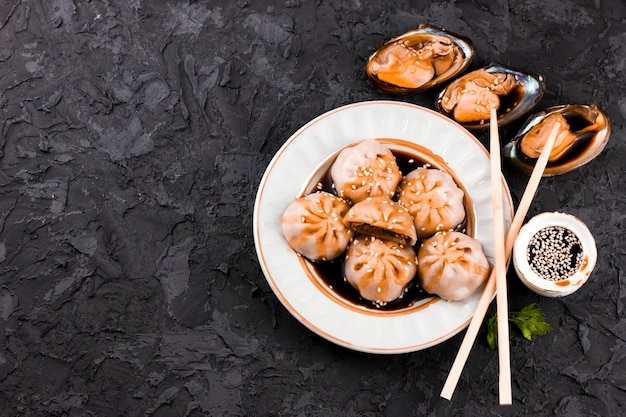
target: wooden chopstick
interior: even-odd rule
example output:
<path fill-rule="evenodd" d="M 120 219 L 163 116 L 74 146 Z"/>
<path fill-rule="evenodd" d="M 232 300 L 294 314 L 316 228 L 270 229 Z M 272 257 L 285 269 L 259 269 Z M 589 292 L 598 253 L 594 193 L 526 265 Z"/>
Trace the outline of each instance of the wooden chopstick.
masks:
<path fill-rule="evenodd" d="M 496 281 L 496 291 L 498 334 L 499 371 L 499 391 L 500 405 L 512 405 L 510 358 L 507 288 L 504 221 L 502 191 L 502 180 L 498 124 L 496 108 L 492 108 L 490 118 L 490 163 L 491 173 L 492 207 L 494 214 L 494 235 L 495 261 L 494 265 Z"/>
<path fill-rule="evenodd" d="M 440 395 L 443 398 L 450 400 L 457 385 L 489 306 L 495 294 L 495 270 L 492 269 L 482 294 L 458 352 Z M 507 235 L 505 243 L 505 252 L 507 260 L 513 248 L 515 240 L 525 219 L 548 161 L 549 156 L 554 145 L 560 125 L 556 122 L 536 163 L 521 199 Z"/>

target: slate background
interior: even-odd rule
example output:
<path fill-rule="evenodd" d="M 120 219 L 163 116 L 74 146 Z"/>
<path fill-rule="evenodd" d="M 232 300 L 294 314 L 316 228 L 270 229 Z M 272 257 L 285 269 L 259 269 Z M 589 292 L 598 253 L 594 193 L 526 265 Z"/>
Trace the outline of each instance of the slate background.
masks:
<path fill-rule="evenodd" d="M 178 1 L 0 0 L 0 416 L 617 416 L 626 414 L 626 326 L 624 117 L 626 113 L 626 6 L 622 0 L 328 1 Z M 256 260 L 251 223 L 256 188 L 271 157 L 293 132 L 320 113 L 351 102 L 393 98 L 433 108 L 435 92 L 392 98 L 374 91 L 362 75 L 367 57 L 385 41 L 422 23 L 432 23 L 471 38 L 479 51 L 472 69 L 494 61 L 544 73 L 549 88 L 538 108 L 567 103 L 597 103 L 612 119 L 613 135 L 604 152 L 592 163 L 571 173 L 544 180 L 529 214 L 560 209 L 583 219 L 597 239 L 600 260 L 588 284 L 569 298 L 547 299 L 529 292 L 510 274 L 510 305 L 515 310 L 535 301 L 556 330 L 530 342 L 511 330 L 514 405 L 498 407 L 497 353 L 488 348 L 482 331 L 451 403 L 438 397 L 464 333 L 435 347 L 410 354 L 378 356 L 350 351 L 325 341 L 303 327 L 280 305 L 268 286 Z M 514 199 L 520 198 L 527 178 L 504 167 Z"/>

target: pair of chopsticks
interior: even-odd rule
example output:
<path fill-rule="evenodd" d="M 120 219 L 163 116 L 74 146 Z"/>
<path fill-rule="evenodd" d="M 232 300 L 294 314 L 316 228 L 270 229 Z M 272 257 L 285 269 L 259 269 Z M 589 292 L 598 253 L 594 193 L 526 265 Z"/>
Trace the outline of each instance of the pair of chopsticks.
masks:
<path fill-rule="evenodd" d="M 499 371 L 499 392 L 501 405 L 512 405 L 508 312 L 506 276 L 506 266 L 517 236 L 532 202 L 546 166 L 560 127 L 557 122 L 553 128 L 535 165 L 508 232 L 505 241 L 502 196 L 502 179 L 500 157 L 500 148 L 496 110 L 492 108 L 490 120 L 490 159 L 492 194 L 492 204 L 494 212 L 495 265 L 490 274 L 486 285 L 441 393 L 441 397 L 450 400 L 461 374 L 486 313 L 495 293 L 497 300 Z"/>

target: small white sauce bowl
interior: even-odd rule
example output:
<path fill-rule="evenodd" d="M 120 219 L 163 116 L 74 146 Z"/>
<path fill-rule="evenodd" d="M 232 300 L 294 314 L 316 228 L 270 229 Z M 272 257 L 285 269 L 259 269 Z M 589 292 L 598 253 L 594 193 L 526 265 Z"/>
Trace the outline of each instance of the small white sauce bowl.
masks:
<path fill-rule="evenodd" d="M 547 212 L 536 215 L 521 228 L 513 248 L 513 261 L 516 272 L 522 282 L 531 290 L 540 295 L 551 297 L 559 297 L 569 295 L 581 288 L 593 271 L 597 260 L 597 250 L 594 238 L 584 223 L 576 217 L 565 213 L 555 212 Z M 577 267 L 572 269 L 568 275 L 549 279 L 537 273 L 533 267 L 527 253 L 529 245 L 534 236 L 542 230 L 554 227 L 559 227 L 569 230 L 578 238 L 582 252 L 582 257 Z M 556 264 L 547 263 L 548 269 L 554 270 Z"/>

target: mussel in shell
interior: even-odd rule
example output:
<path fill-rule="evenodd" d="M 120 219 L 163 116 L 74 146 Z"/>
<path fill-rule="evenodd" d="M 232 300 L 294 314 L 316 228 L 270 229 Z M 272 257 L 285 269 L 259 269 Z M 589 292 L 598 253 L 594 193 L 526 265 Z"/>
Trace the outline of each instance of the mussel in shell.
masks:
<path fill-rule="evenodd" d="M 416 93 L 440 84 L 462 73 L 469 65 L 475 54 L 475 47 L 469 39 L 432 25 L 422 24 L 417 29 L 410 31 L 388 41 L 371 55 L 366 66 L 366 74 L 372 83 L 384 92 L 397 94 Z"/>
<path fill-rule="evenodd" d="M 556 175 L 568 172 L 589 162 L 603 150 L 609 138 L 611 130 L 608 116 L 594 104 L 588 105 L 565 105 L 555 106 L 530 116 L 511 141 L 506 144 L 503 149 L 504 158 L 514 166 L 527 173 L 531 173 L 535 163 L 541 152 L 555 123 L 559 122 L 560 128 L 544 172 L 544 176 Z"/>
<path fill-rule="evenodd" d="M 544 77 L 538 73 L 522 71 L 496 64 L 491 64 L 490 66 L 473 71 L 462 76 L 451 83 L 440 93 L 435 104 L 438 111 L 455 120 L 468 129 L 486 129 L 489 125 L 491 107 L 496 107 L 498 116 L 498 124 L 502 126 L 515 120 L 527 113 L 539 102 L 546 88 Z"/>

